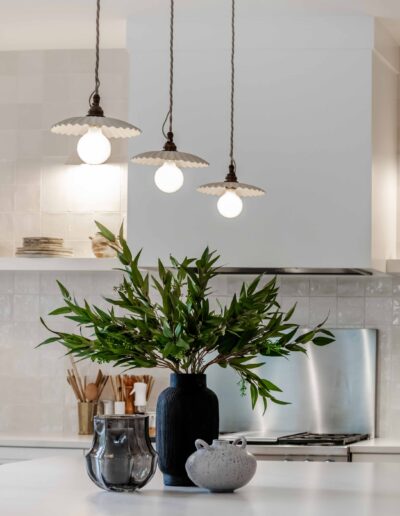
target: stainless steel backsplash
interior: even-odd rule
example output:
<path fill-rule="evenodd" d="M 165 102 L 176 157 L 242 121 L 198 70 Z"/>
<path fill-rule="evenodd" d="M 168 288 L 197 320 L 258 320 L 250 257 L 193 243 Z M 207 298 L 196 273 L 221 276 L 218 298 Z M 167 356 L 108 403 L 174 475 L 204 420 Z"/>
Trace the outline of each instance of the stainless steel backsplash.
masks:
<path fill-rule="evenodd" d="M 264 415 L 261 402 L 252 410 L 249 395 L 241 396 L 239 389 L 237 375 L 230 370 L 212 366 L 208 372 L 208 386 L 218 394 L 220 405 L 220 431 L 229 431 L 255 430 L 297 432 L 308 431 L 322 433 L 369 433 L 372 437 L 375 433 L 375 404 L 377 331 L 370 329 L 334 329 L 336 342 L 325 347 L 309 346 L 307 356 L 297 352 L 287 358 L 271 358 L 265 359 L 266 364 L 259 369 L 259 373 L 279 386 L 283 392 L 278 394 L 278 398 L 291 403 L 285 406 L 270 403 Z"/>

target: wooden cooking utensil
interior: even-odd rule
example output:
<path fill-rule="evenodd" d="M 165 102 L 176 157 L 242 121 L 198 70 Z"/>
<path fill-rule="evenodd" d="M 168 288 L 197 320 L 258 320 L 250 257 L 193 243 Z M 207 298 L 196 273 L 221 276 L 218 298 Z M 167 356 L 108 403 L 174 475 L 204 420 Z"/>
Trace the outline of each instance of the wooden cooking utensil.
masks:
<path fill-rule="evenodd" d="M 135 410 L 134 407 L 133 396 L 131 392 L 133 388 L 133 377 L 129 377 L 128 375 L 124 375 L 123 379 L 124 383 L 125 401 L 126 401 L 125 410 L 126 414 L 134 414 Z"/>
<path fill-rule="evenodd" d="M 82 399 L 78 389 L 76 385 L 70 377 L 68 375 L 67 380 L 67 381 L 71 387 L 78 401 L 82 401 Z"/>
<path fill-rule="evenodd" d="M 84 389 L 82 383 L 81 378 L 78 371 L 75 363 L 71 355 L 69 357 L 73 369 L 73 373 L 75 376 L 79 389 L 82 394 L 84 393 Z"/>
<path fill-rule="evenodd" d="M 68 375 L 68 381 L 73 389 L 75 394 L 77 397 L 79 401 L 85 401 L 85 399 L 84 392 L 80 390 L 75 376 L 73 372 L 73 371 L 68 369 L 67 371 Z"/>
<path fill-rule="evenodd" d="M 98 399 L 98 388 L 95 383 L 88 383 L 84 391 L 86 400 L 90 402 L 90 401 L 94 401 Z"/>
<path fill-rule="evenodd" d="M 115 384 L 115 381 L 113 377 L 114 376 L 110 376 L 110 378 L 112 389 L 114 396 L 115 401 L 118 401 L 118 397 L 117 388 Z"/>
<path fill-rule="evenodd" d="M 98 386 L 98 394 L 97 399 L 99 399 L 108 381 L 109 377 L 108 375 L 103 375 L 100 383 Z"/>

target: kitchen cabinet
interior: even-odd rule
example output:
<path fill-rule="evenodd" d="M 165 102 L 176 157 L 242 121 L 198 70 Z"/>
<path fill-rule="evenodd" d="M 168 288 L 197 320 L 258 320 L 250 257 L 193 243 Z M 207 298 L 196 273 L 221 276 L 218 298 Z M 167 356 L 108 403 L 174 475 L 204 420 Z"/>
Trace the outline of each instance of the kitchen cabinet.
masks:
<path fill-rule="evenodd" d="M 74 435 L 68 436 L 60 434 L 31 436 L 27 435 L 0 435 L 0 464 L 5 464 L 14 462 L 25 461 L 36 459 L 43 459 L 56 456 L 61 457 L 82 457 L 91 446 L 92 436 L 84 436 Z"/>
<path fill-rule="evenodd" d="M 352 462 L 367 463 L 400 463 L 400 440 L 396 439 L 382 438 L 377 437 L 373 439 L 363 441 L 350 445 L 351 460 Z"/>
<path fill-rule="evenodd" d="M 352 462 L 358 462 L 369 463 L 367 462 L 376 463 L 383 463 L 387 462 L 396 463 L 400 463 L 400 453 L 395 454 L 385 453 L 353 453 L 352 456 Z"/>
<path fill-rule="evenodd" d="M 81 449 L 75 449 L 48 447 L 43 448 L 37 447 L 0 447 L 0 464 L 4 464 L 9 463 L 29 460 L 46 458 L 58 456 L 59 457 L 67 457 L 80 456 L 84 455 L 85 451 Z"/>

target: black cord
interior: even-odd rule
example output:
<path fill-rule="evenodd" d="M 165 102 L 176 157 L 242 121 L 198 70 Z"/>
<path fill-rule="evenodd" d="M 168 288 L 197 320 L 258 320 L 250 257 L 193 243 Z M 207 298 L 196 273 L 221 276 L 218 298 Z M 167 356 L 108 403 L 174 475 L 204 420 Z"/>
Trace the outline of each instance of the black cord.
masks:
<path fill-rule="evenodd" d="M 234 62 L 235 54 L 235 0 L 232 0 L 231 31 L 231 90 L 230 107 L 231 111 L 230 128 L 230 164 L 236 168 L 235 164 L 234 155 L 234 104 L 235 82 L 235 60 Z"/>
<path fill-rule="evenodd" d="M 173 118 L 173 92 L 174 70 L 174 0 L 170 0 L 170 44 L 169 48 L 170 54 L 170 70 L 169 93 L 169 109 L 167 113 L 164 121 L 162 125 L 162 133 L 165 138 L 168 139 L 168 136 L 165 131 L 165 127 L 169 119 L 169 133 L 173 132 L 172 128 Z"/>
<path fill-rule="evenodd" d="M 99 54 L 100 32 L 100 0 L 97 0 L 96 19 L 96 39 L 95 62 L 95 89 L 91 94 L 89 98 L 89 105 L 92 105 L 92 101 L 95 94 L 97 97 L 99 94 L 100 83 L 99 74 Z"/>
<path fill-rule="evenodd" d="M 170 0 L 170 75 L 169 98 L 169 132 L 173 132 L 172 130 L 173 114 L 173 91 L 174 69 L 174 0 Z"/>
<path fill-rule="evenodd" d="M 170 111 L 168 111 L 165 118 L 163 123 L 162 126 L 162 133 L 163 135 L 167 140 L 168 136 L 165 131 L 165 127 L 170 115 Z"/>

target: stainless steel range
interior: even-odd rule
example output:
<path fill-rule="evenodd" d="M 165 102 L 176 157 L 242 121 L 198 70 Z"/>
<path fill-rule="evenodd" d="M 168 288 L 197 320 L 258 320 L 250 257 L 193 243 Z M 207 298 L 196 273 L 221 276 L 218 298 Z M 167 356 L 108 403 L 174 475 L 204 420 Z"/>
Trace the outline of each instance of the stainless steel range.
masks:
<path fill-rule="evenodd" d="M 244 435 L 248 443 L 249 450 L 256 455 L 258 460 L 272 460 L 322 462 L 347 462 L 351 461 L 350 447 L 349 445 L 369 438 L 369 434 L 361 434 L 357 433 L 349 434 L 319 434 L 307 432 L 286 435 L 281 433 L 249 432 L 241 432 L 237 433 L 220 435 L 221 439 L 232 441 L 238 437 Z"/>
<path fill-rule="evenodd" d="M 281 399 L 291 403 L 286 406 L 277 406 L 271 403 L 265 414 L 259 405 L 252 411 L 249 396 L 241 397 L 238 391 L 237 378 L 229 369 L 210 368 L 208 384 L 218 395 L 220 403 L 220 431 L 229 435 L 224 438 L 245 435 L 249 443 L 250 451 L 257 454 L 258 458 L 269 460 L 303 460 L 350 461 L 350 443 L 375 436 L 375 396 L 377 331 L 370 329 L 334 329 L 336 342 L 323 348 L 309 346 L 308 357 L 301 354 L 291 355 L 288 359 L 268 358 L 259 372 L 283 389 Z"/>
<path fill-rule="evenodd" d="M 300 445 L 315 446 L 313 445 L 324 446 L 342 446 L 368 439 L 368 434 L 318 434 L 307 432 L 279 437 L 277 443 L 279 444 Z"/>

